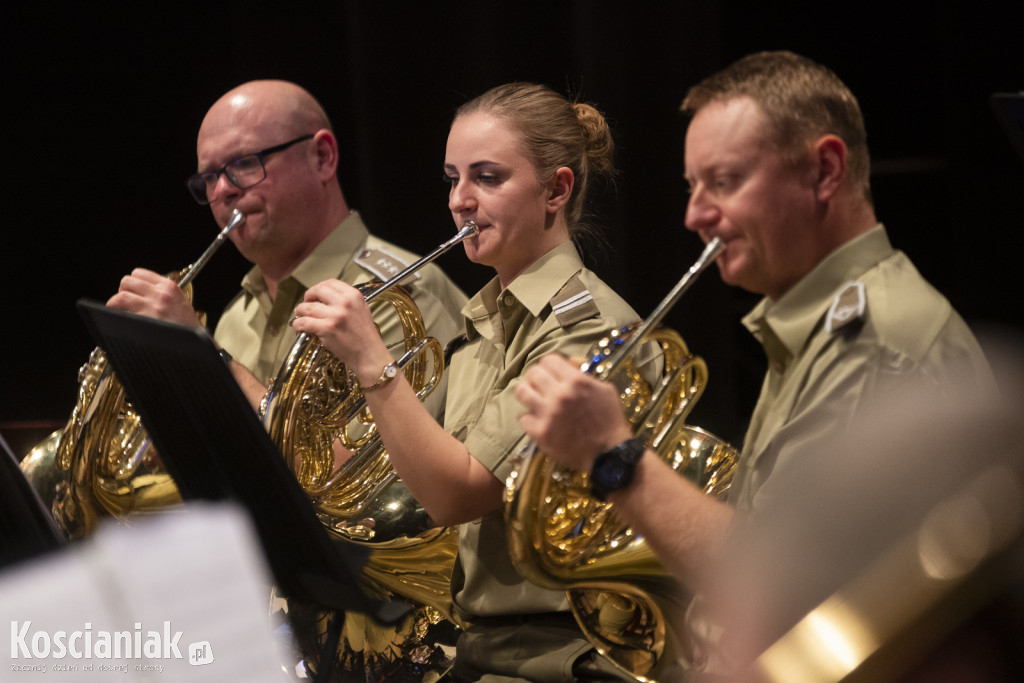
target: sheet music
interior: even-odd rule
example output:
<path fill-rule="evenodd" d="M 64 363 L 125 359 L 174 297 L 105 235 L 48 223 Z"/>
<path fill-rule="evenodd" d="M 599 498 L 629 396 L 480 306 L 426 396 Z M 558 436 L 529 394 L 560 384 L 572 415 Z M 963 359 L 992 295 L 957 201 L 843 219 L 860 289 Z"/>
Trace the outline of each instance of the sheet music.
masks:
<path fill-rule="evenodd" d="M 0 573 L 0 630 L 7 631 L 2 648 L 6 656 L 0 675 L 4 681 L 32 680 L 31 673 L 75 673 L 74 681 L 104 680 L 135 681 L 246 681 L 282 683 L 286 653 L 271 637 L 269 611 L 271 577 L 246 513 L 232 504 L 191 503 L 175 512 L 140 519 L 127 526 L 106 523 L 89 539 Z"/>

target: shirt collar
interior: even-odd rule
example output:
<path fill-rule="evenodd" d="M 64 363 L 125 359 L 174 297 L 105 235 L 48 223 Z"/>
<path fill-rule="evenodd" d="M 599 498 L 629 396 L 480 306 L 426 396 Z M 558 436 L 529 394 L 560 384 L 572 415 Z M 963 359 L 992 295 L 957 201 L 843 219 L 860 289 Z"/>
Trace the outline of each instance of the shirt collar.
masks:
<path fill-rule="evenodd" d="M 883 225 L 879 224 L 844 244 L 830 254 L 776 302 L 764 297 L 743 320 L 743 324 L 761 341 L 761 328 L 768 327 L 792 356 L 799 353 L 828 309 L 837 290 L 847 282 L 858 279 L 869 269 L 891 255 L 894 251 Z"/>
<path fill-rule="evenodd" d="M 477 335 L 473 326 L 473 320 L 488 317 L 498 312 L 498 296 L 506 296 L 510 294 L 535 317 L 539 317 L 552 299 L 571 277 L 583 269 L 583 263 L 575 246 L 571 241 L 566 241 L 553 248 L 536 261 L 502 290 L 497 276 L 489 282 L 467 302 L 461 311 L 467 322 L 468 335 L 471 340 Z"/>
<path fill-rule="evenodd" d="M 288 277 L 298 282 L 303 291 L 316 283 L 338 277 L 343 270 L 348 268 L 354 257 L 364 246 L 369 234 L 360 216 L 353 210 L 334 230 L 325 237 Z M 242 287 L 250 296 L 256 296 L 267 290 L 260 267 L 255 265 L 243 278 Z M 339 267 L 338 254 L 345 255 L 345 260 Z"/>

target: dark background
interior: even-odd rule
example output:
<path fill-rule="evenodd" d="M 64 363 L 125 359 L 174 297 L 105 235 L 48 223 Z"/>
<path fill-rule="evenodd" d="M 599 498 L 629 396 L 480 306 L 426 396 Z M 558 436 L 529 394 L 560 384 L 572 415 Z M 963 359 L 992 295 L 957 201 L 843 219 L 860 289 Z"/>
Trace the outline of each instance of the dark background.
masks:
<path fill-rule="evenodd" d="M 66 420 L 77 393 L 76 373 L 93 347 L 73 308 L 79 297 L 105 300 L 134 265 L 172 272 L 194 261 L 216 235 L 208 210 L 192 203 L 181 181 L 195 169 L 194 137 L 206 109 L 222 92 L 253 77 L 295 80 L 317 95 L 333 120 L 342 148 L 341 184 L 374 233 L 423 253 L 453 234 L 441 172 L 447 129 L 455 106 L 490 87 L 510 80 L 537 80 L 596 104 L 609 118 L 617 138 L 620 175 L 616 193 L 600 201 L 606 245 L 589 250 L 588 263 L 645 316 L 700 254 L 699 240 L 684 228 L 683 119 L 676 109 L 689 85 L 748 52 L 788 48 L 831 66 L 860 98 L 874 160 L 873 188 L 878 212 L 892 238 L 977 329 L 1020 333 L 1022 325 L 1019 276 L 1024 167 L 991 109 L 989 95 L 1024 89 L 1024 59 L 1019 48 L 1024 3 L 945 2 L 884 4 L 755 2 L 748 0 L 693 2 L 294 2 L 50 3 L 3 9 L 0 46 L 3 65 L 3 296 L 8 303 L 0 391 L 0 422 L 6 429 Z M 711 381 L 692 421 L 738 444 L 759 386 L 762 353 L 738 322 L 757 299 L 723 284 L 711 269 L 666 319 L 710 365 Z M 198 305 L 215 317 L 234 293 L 247 264 L 227 245 L 196 280 Z M 490 276 L 454 252 L 440 262 L 470 294 Z"/>

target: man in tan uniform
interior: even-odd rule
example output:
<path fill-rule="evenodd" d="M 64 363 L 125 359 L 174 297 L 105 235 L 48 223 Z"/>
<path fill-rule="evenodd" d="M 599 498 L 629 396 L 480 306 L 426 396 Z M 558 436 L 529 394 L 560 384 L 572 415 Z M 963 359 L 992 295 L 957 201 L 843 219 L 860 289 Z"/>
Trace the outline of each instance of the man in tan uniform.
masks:
<path fill-rule="evenodd" d="M 230 233 L 230 239 L 253 267 L 243 278 L 241 293 L 226 307 L 213 336 L 254 408 L 258 407 L 270 379 L 280 371 L 298 336 L 288 322 L 307 289 L 319 282 L 336 278 L 354 285 L 376 278 L 384 282 L 418 259 L 415 255 L 370 234 L 357 213 L 349 208 L 336 175 L 339 159 L 338 146 L 325 112 L 309 93 L 291 82 L 254 80 L 229 91 L 210 108 L 202 123 L 197 140 L 198 171 L 187 180 L 190 191 L 199 204 L 209 204 L 217 225 L 226 226 L 236 208 L 246 220 Z M 462 331 L 461 309 L 468 298 L 436 265 L 428 265 L 403 282 L 422 316 L 426 332 L 445 345 Z M 152 271 L 137 269 L 123 279 L 118 293 L 107 304 L 180 324 L 198 325 L 195 311 L 174 282 Z M 374 305 L 374 319 L 386 344 L 400 356 L 404 334 L 398 315 L 392 305 Z M 443 418 L 448 374 L 424 402 L 425 409 L 438 421 Z M 363 620 L 346 621 L 346 629 L 363 630 Z M 359 650 L 369 663 L 379 653 Z M 359 641 L 371 639 L 360 632 Z"/>
<path fill-rule="evenodd" d="M 705 497 L 650 450 L 635 442 L 623 417 L 615 388 L 589 379 L 563 358 L 549 356 L 528 373 L 516 394 L 528 411 L 520 420 L 525 431 L 554 458 L 591 475 L 599 494 L 611 501 L 683 583 L 698 592 L 708 587 L 729 526 L 771 500 L 781 484 L 809 458 L 827 458 L 851 435 L 847 429 L 857 415 L 898 384 L 914 383 L 949 392 L 964 375 L 983 386 L 992 378 L 979 344 L 949 303 L 922 278 L 905 255 L 891 247 L 885 228 L 876 220 L 869 188 L 869 161 L 865 129 L 856 99 L 831 71 L 795 54 L 779 52 L 750 55 L 691 89 L 682 106 L 693 115 L 686 137 L 686 177 L 691 189 L 685 224 L 706 242 L 718 237 L 726 246 L 716 261 L 723 281 L 766 296 L 743 321 L 765 349 L 770 365 L 746 437 L 727 506 Z M 708 653 L 697 650 L 693 655 L 697 666 Z"/>
<path fill-rule="evenodd" d="M 287 322 L 309 286 L 336 277 L 354 285 L 375 278 L 385 280 L 416 260 L 416 256 L 369 234 L 358 214 L 349 208 L 336 175 L 339 159 L 337 143 L 325 112 L 309 93 L 293 83 L 281 81 L 251 81 L 228 92 L 213 105 L 204 118 L 197 139 L 198 172 L 189 178 L 188 185 L 198 203 L 209 204 L 217 225 L 225 226 L 236 208 L 247 217 L 229 236 L 233 243 L 254 266 L 242 281 L 242 290 L 224 312 L 213 337 L 227 355 L 232 372 L 255 407 L 264 393 L 268 381 L 279 371 L 297 336 Z M 123 279 L 118 293 L 107 304 L 181 324 L 198 324 L 194 310 L 172 281 L 152 271 L 137 269 Z M 428 265 L 407 284 L 429 334 L 446 345 L 462 328 L 460 310 L 467 297 L 436 265 Z M 389 345 L 402 339 L 400 322 L 390 305 L 377 308 L 376 321 Z M 443 414 L 445 390 L 443 385 L 428 400 L 428 408 L 437 418 Z"/>

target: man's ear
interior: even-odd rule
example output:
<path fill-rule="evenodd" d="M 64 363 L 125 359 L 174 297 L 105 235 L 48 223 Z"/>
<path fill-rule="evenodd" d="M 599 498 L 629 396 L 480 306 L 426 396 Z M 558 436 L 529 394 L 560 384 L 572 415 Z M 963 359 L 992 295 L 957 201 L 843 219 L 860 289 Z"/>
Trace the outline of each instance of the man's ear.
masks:
<path fill-rule="evenodd" d="M 847 177 L 848 149 L 844 141 L 836 135 L 826 134 L 818 139 L 814 145 L 814 155 L 816 174 L 815 181 L 817 196 L 820 201 L 827 201 L 833 197 Z"/>
<path fill-rule="evenodd" d="M 322 180 L 327 181 L 335 177 L 339 160 L 337 142 L 332 132 L 326 129 L 321 129 L 314 135 L 313 142 L 316 155 L 316 168 Z"/>
<path fill-rule="evenodd" d="M 572 170 L 567 167 L 560 167 L 556 171 L 552 179 L 548 185 L 548 192 L 547 205 L 549 213 L 555 213 L 566 205 L 571 195 L 574 185 L 575 179 Z"/>

